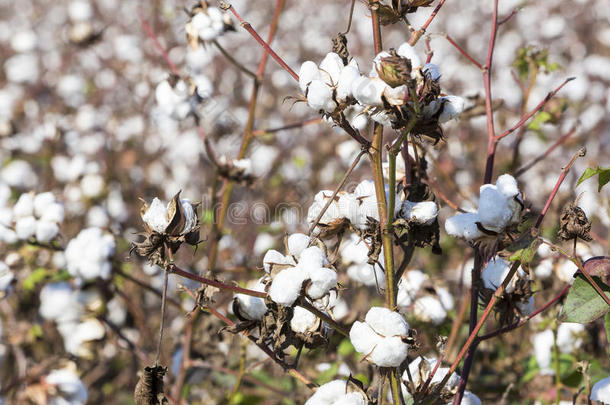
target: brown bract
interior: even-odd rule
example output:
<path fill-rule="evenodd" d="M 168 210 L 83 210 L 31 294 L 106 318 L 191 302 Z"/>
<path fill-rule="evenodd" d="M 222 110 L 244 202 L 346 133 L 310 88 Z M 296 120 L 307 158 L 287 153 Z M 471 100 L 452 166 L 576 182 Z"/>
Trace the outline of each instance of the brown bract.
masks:
<path fill-rule="evenodd" d="M 586 241 L 591 241 L 592 239 L 589 233 L 591 229 L 591 224 L 583 210 L 574 203 L 569 203 L 562 211 L 560 219 L 560 227 L 558 235 L 562 240 L 571 240 L 576 238 L 580 238 Z"/>

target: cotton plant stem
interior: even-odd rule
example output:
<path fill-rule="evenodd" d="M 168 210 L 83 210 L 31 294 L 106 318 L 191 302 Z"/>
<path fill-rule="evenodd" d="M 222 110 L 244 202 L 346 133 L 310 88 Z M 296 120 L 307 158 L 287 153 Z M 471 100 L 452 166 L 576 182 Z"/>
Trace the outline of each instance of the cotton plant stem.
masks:
<path fill-rule="evenodd" d="M 164 278 L 162 294 L 161 311 L 161 320 L 159 329 L 159 333 L 156 352 L 155 359 L 155 366 L 158 365 L 161 352 L 162 348 L 162 342 L 164 330 L 165 317 L 166 307 L 167 289 L 169 272 L 166 270 L 164 273 Z"/>
<path fill-rule="evenodd" d="M 438 13 L 441 8 L 445 2 L 445 0 L 441 0 L 435 8 L 431 14 L 428 19 L 420 29 L 412 32 L 409 41 L 408 40 L 409 45 L 414 46 L 418 42 L 421 37 L 426 31 L 429 26 Z"/>
<path fill-rule="evenodd" d="M 328 315 L 321 311 L 305 300 L 301 300 L 300 306 L 301 306 L 305 309 L 319 318 L 334 328 L 334 329 L 345 337 L 349 338 L 349 330 L 344 326 L 340 324 L 333 319 Z"/>
<path fill-rule="evenodd" d="M 168 267 L 168 271 L 179 276 L 193 280 L 203 284 L 212 286 L 221 289 L 231 291 L 235 293 L 243 294 L 261 298 L 266 298 L 267 294 L 263 292 L 256 291 L 243 288 L 233 285 L 224 283 L 219 281 L 210 279 L 203 277 L 197 275 L 184 270 L 177 266 L 172 264 Z"/>
<path fill-rule="evenodd" d="M 555 143 L 544 152 L 536 157 L 531 161 L 517 169 L 514 174 L 517 179 L 519 177 L 530 169 L 535 165 L 541 161 L 545 159 L 558 147 L 566 142 L 570 137 L 576 133 L 576 126 L 569 131 L 565 134 L 560 137 Z"/>
<path fill-rule="evenodd" d="M 234 386 L 230 394 L 229 394 L 227 403 L 230 405 L 234 402 L 235 396 L 238 392 L 242 381 L 245 374 L 246 358 L 246 347 L 247 341 L 243 341 L 245 342 L 241 344 L 240 351 L 241 353 L 240 358 L 239 369 Z"/>
<path fill-rule="evenodd" d="M 213 40 L 212 42 L 225 58 L 236 67 L 241 71 L 253 79 L 257 79 L 256 74 L 248 69 L 242 64 L 235 59 L 231 54 L 224 49 L 217 40 Z"/>
<path fill-rule="evenodd" d="M 310 119 L 300 122 L 286 125 L 281 127 L 255 130 L 253 131 L 252 135 L 258 137 L 276 133 L 279 132 L 292 129 L 300 128 L 311 125 L 322 123 L 324 119 L 317 117 L 319 118 L 314 118 Z"/>
<path fill-rule="evenodd" d="M 157 50 L 161 55 L 173 74 L 179 76 L 180 72 L 173 62 L 170 60 L 169 56 L 164 48 L 160 43 L 157 36 L 155 34 L 148 23 L 143 17 L 140 10 L 138 10 L 139 18 L 140 18 L 141 24 L 146 33 L 149 38 L 151 38 Z"/>

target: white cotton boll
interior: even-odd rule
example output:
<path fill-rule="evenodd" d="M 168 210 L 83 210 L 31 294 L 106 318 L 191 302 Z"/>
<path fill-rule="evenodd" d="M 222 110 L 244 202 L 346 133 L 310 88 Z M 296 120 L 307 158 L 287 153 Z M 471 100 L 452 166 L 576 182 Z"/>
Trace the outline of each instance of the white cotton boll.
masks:
<path fill-rule="evenodd" d="M 9 228 L 3 227 L 5 226 L 0 225 L 0 240 L 7 244 L 12 244 L 16 243 L 19 239 L 15 231 Z"/>
<path fill-rule="evenodd" d="M 167 217 L 167 210 L 165 204 L 160 201 L 157 197 L 155 197 L 146 211 L 142 216 L 142 220 L 154 231 L 159 233 L 163 233 L 169 224 L 169 220 Z"/>
<path fill-rule="evenodd" d="M 465 101 L 462 97 L 449 95 L 451 96 L 440 97 L 439 100 L 443 100 L 443 104 L 442 106 L 443 110 L 439 116 L 439 123 L 444 123 L 456 118 L 464 111 Z"/>
<path fill-rule="evenodd" d="M 0 227 L 7 227 L 11 226 L 14 217 L 13 213 L 13 209 L 9 207 L 4 207 L 0 206 Z"/>
<path fill-rule="evenodd" d="M 361 393 L 357 392 L 349 392 L 351 393 L 347 393 L 341 398 L 332 403 L 332 405 L 367 405 L 368 402 L 364 399 Z"/>
<path fill-rule="evenodd" d="M 302 285 L 307 276 L 307 275 L 301 268 L 290 268 L 281 271 L 276 275 L 272 282 L 269 292 L 270 298 L 275 302 L 281 305 L 290 306 L 296 301 L 301 291 Z"/>
<path fill-rule="evenodd" d="M 326 84 L 320 80 L 313 80 L 308 87 L 307 98 L 308 105 L 312 108 L 316 110 L 323 110 L 329 112 L 333 112 L 334 108 L 327 110 L 330 105 L 335 103 L 332 99 L 332 89 Z"/>
<path fill-rule="evenodd" d="M 536 334 L 533 338 L 533 343 L 534 355 L 538 364 L 541 370 L 541 374 L 554 374 L 554 372 L 551 368 L 551 354 L 554 341 L 554 336 L 552 330 L 546 330 Z"/>
<path fill-rule="evenodd" d="M 578 269 L 575 263 L 569 260 L 566 260 L 557 266 L 556 274 L 559 279 L 564 282 L 573 283 L 574 279 L 574 275 Z"/>
<path fill-rule="evenodd" d="M 347 382 L 343 380 L 335 380 L 328 383 L 324 384 L 317 388 L 314 394 L 306 401 L 304 405 L 332 405 L 343 396 L 345 395 Z"/>
<path fill-rule="evenodd" d="M 299 85 L 302 92 L 305 93 L 307 87 L 312 81 L 321 79 L 320 73 L 318 67 L 314 62 L 310 61 L 305 61 L 301 66 L 299 73 Z"/>
<path fill-rule="evenodd" d="M 13 273 L 6 264 L 2 261 L 0 261 L 0 291 L 5 292 L 8 290 L 11 284 L 14 279 L 14 275 Z"/>
<path fill-rule="evenodd" d="M 92 17 L 93 13 L 92 7 L 89 2 L 77 0 L 72 2 L 68 5 L 68 14 L 70 19 L 75 22 L 88 20 Z"/>
<path fill-rule="evenodd" d="M 382 58 L 385 58 L 393 56 L 388 52 L 386 51 L 381 51 L 375 57 L 374 56 L 372 69 L 370 71 L 368 76 L 372 78 L 376 78 L 379 76 L 377 70 L 381 66 Z"/>
<path fill-rule="evenodd" d="M 393 336 L 406 336 L 408 333 L 409 325 L 399 313 L 384 307 L 373 307 L 366 313 L 365 322 L 379 334 L 386 337 Z"/>
<path fill-rule="evenodd" d="M 350 64 L 342 70 L 338 80 L 336 92 L 337 101 L 344 102 L 348 97 L 352 96 L 352 89 L 353 83 L 356 79 L 360 77 L 360 73 L 357 67 L 355 67 Z"/>
<path fill-rule="evenodd" d="M 359 105 L 355 105 L 349 107 L 344 110 L 344 112 L 349 121 L 350 124 L 353 128 L 361 131 L 365 129 L 368 124 L 368 117 L 363 111 L 364 107 Z"/>
<path fill-rule="evenodd" d="M 419 320 L 425 322 L 430 322 L 435 325 L 439 325 L 443 323 L 447 316 L 447 313 L 442 304 L 438 299 L 430 295 L 426 295 L 416 300 L 413 308 L 414 316 Z"/>
<path fill-rule="evenodd" d="M 370 180 L 362 180 L 354 190 L 353 194 L 358 198 L 365 197 L 375 196 L 376 194 L 374 181 Z"/>
<path fill-rule="evenodd" d="M 109 234 L 103 232 L 100 228 L 93 227 L 82 230 L 77 236 L 68 243 L 65 252 L 68 272 L 73 276 L 88 280 L 99 277 L 103 279 L 108 279 L 112 268 L 109 259 L 114 253 L 115 245 L 114 238 Z"/>
<path fill-rule="evenodd" d="M 36 224 L 35 238 L 38 242 L 45 243 L 52 241 L 59 233 L 59 228 L 56 223 L 39 220 Z"/>
<path fill-rule="evenodd" d="M 17 219 L 25 217 L 33 216 L 34 212 L 34 196 L 30 193 L 21 194 L 18 200 L 13 207 L 13 218 Z"/>
<path fill-rule="evenodd" d="M 368 197 L 362 197 L 360 200 L 360 205 L 358 209 L 357 215 L 353 219 L 352 224 L 361 230 L 365 228 L 369 217 L 379 221 L 379 208 L 376 197 L 375 195 Z"/>
<path fill-rule="evenodd" d="M 28 162 L 21 160 L 14 160 L 1 169 L 1 178 L 8 186 L 24 189 L 30 189 L 34 188 L 37 182 L 37 176 Z"/>
<path fill-rule="evenodd" d="M 264 232 L 259 234 L 258 234 L 255 240 L 252 250 L 255 255 L 259 255 L 267 251 L 273 246 L 275 242 L 275 238 L 269 233 Z"/>
<path fill-rule="evenodd" d="M 370 357 L 373 363 L 381 367 L 398 367 L 404 361 L 407 356 L 408 350 L 408 345 L 402 341 L 400 337 L 396 336 L 383 338 L 375 348 Z"/>
<path fill-rule="evenodd" d="M 369 287 L 377 286 L 381 289 L 384 289 L 385 277 L 384 273 L 379 266 L 374 266 L 364 262 L 365 263 L 354 264 L 348 267 L 347 272 L 348 276 L 353 280 L 361 283 Z"/>
<path fill-rule="evenodd" d="M 35 196 L 33 200 L 34 213 L 38 218 L 42 217 L 47 207 L 55 203 L 56 201 L 54 194 L 50 192 L 43 192 L 45 193 L 40 193 Z"/>
<path fill-rule="evenodd" d="M 246 318 L 252 320 L 261 320 L 267 311 L 267 307 L 265 303 L 264 299 L 261 298 L 243 294 L 236 294 L 235 299 L 239 301 L 240 314 Z M 253 286 L 249 286 L 249 288 L 255 291 L 264 292 L 266 287 L 258 280 Z"/>
<path fill-rule="evenodd" d="M 336 287 L 337 283 L 337 273 L 333 270 L 329 268 L 322 267 L 315 269 L 309 271 L 309 277 L 311 281 L 311 284 L 307 290 L 309 297 L 313 299 L 318 299 L 322 297 L 328 293 L 330 289 Z"/>
<path fill-rule="evenodd" d="M 293 312 L 293 316 L 290 323 L 290 326 L 293 331 L 297 333 L 306 333 L 312 330 L 312 328 L 316 325 L 317 317 L 309 311 L 302 307 L 296 306 Z"/>
<path fill-rule="evenodd" d="M 523 316 L 527 316 L 531 315 L 534 311 L 535 310 L 535 306 L 534 297 L 530 296 L 527 302 L 517 302 L 516 305 L 519 310 Z"/>
<path fill-rule="evenodd" d="M 546 279 L 550 277 L 552 275 L 554 267 L 553 263 L 551 259 L 547 259 L 543 260 L 535 267 L 534 272 L 535 277 L 539 279 Z"/>
<path fill-rule="evenodd" d="M 410 270 L 405 273 L 398 282 L 397 305 L 401 311 L 405 311 L 412 303 L 424 282 L 425 282 L 430 278 L 420 270 Z"/>
<path fill-rule="evenodd" d="M 591 392 L 590 399 L 596 401 L 606 404 L 610 404 L 610 377 L 605 377 L 607 378 L 602 379 L 593 385 Z"/>
<path fill-rule="evenodd" d="M 445 229 L 448 234 L 452 236 L 465 239 L 471 241 L 479 238 L 483 236 L 483 233 L 477 228 L 476 222 L 481 221 L 477 213 L 460 213 L 447 219 L 445 223 Z"/>
<path fill-rule="evenodd" d="M 125 306 L 121 301 L 118 296 L 116 296 L 106 303 L 106 307 L 108 319 L 111 322 L 115 325 L 119 327 L 123 325 L 127 317 L 127 312 Z"/>
<path fill-rule="evenodd" d="M 281 252 L 272 249 L 267 251 L 263 259 L 263 266 L 266 273 L 270 273 L 274 265 L 282 265 L 286 264 L 285 256 Z"/>
<path fill-rule="evenodd" d="M 482 405 L 482 403 L 480 399 L 475 394 L 470 391 L 465 390 L 462 399 L 461 404 L 464 405 Z M 453 403 L 451 402 L 446 405 L 450 405 Z"/>
<path fill-rule="evenodd" d="M 26 240 L 35 235 L 37 223 L 36 219 L 32 216 L 30 216 L 21 218 L 16 221 L 15 230 L 17 237 L 21 240 Z"/>
<path fill-rule="evenodd" d="M 381 341 L 384 338 L 377 334 L 366 322 L 355 321 L 351 327 L 349 336 L 350 340 L 356 351 L 364 355 L 368 355 Z"/>
<path fill-rule="evenodd" d="M 374 121 L 382 125 L 387 127 L 391 127 L 392 126 L 392 122 L 395 117 L 391 113 L 386 110 L 382 110 L 374 113 L 370 115 L 370 118 Z"/>
<path fill-rule="evenodd" d="M 495 258 L 490 261 L 483 271 L 481 276 L 484 283 L 485 288 L 495 290 L 500 286 L 510 271 L 511 264 L 501 258 Z M 520 267 L 518 271 L 513 277 L 506 287 L 505 292 L 511 294 L 515 288 L 516 278 L 520 275 L 524 274 L 523 270 Z"/>
<path fill-rule="evenodd" d="M 445 288 L 441 287 L 437 287 L 436 290 L 437 295 L 443 307 L 446 311 L 451 311 L 454 307 L 454 300 L 452 294 Z"/>
<path fill-rule="evenodd" d="M 498 190 L 496 186 L 488 184 L 481 186 L 478 213 L 478 215 L 482 224 L 486 229 L 498 232 L 501 232 L 511 219 L 512 213 L 508 206 L 506 199 Z"/>
<path fill-rule="evenodd" d="M 45 285 L 40 292 L 40 303 L 39 312 L 42 317 L 47 320 L 52 320 L 59 323 L 64 322 L 74 322 L 80 317 L 82 310 L 82 306 L 78 301 L 74 290 L 67 282 L 59 282 Z"/>
<path fill-rule="evenodd" d="M 58 329 L 64 339 L 64 346 L 67 351 L 76 356 L 85 357 L 89 357 L 91 354 L 88 348 L 82 345 L 88 342 L 102 339 L 105 335 L 105 329 L 102 323 L 96 319 L 86 319 L 88 320 L 74 324 L 70 323 L 59 324 Z"/>
<path fill-rule="evenodd" d="M 65 213 L 63 205 L 59 203 L 55 202 L 55 203 L 49 205 L 44 208 L 40 217 L 41 220 L 44 221 L 59 223 L 63 221 Z"/>
<path fill-rule="evenodd" d="M 88 210 L 87 214 L 87 218 L 86 222 L 88 227 L 97 227 L 104 228 L 108 226 L 109 222 L 109 218 L 104 208 L 100 206 L 93 206 Z"/>
<path fill-rule="evenodd" d="M 311 246 L 303 250 L 300 255 L 298 263 L 299 267 L 306 272 L 318 268 L 325 266 L 329 263 L 327 258 L 323 251 L 319 247 L 315 246 Z"/>
<path fill-rule="evenodd" d="M 319 69 L 327 73 L 330 77 L 333 82 L 328 84 L 336 85 L 338 83 L 341 73 L 344 68 L 344 64 L 342 58 L 337 54 L 333 52 L 329 52 L 325 57 L 319 65 Z"/>
<path fill-rule="evenodd" d="M 514 197 L 519 195 L 519 191 L 518 186 L 516 179 L 512 176 L 508 174 L 505 174 L 498 177 L 496 181 L 496 186 L 499 192 L 507 199 L 511 199 Z"/>
<path fill-rule="evenodd" d="M 438 65 L 431 63 L 426 63 L 422 68 L 422 72 L 426 74 L 429 74 L 431 79 L 437 81 L 441 76 Z"/>
<path fill-rule="evenodd" d="M 337 203 L 341 217 L 347 218 L 353 224 L 358 224 L 359 220 L 360 203 L 355 195 L 350 193 L 343 193 L 340 194 L 338 203 Z"/>
<path fill-rule="evenodd" d="M 38 39 L 34 31 L 28 30 L 16 32 L 13 36 L 10 41 L 11 46 L 16 52 L 21 53 L 29 52 L 35 49 Z"/>
<path fill-rule="evenodd" d="M 81 188 L 83 195 L 89 198 L 93 198 L 99 196 L 102 192 L 105 184 L 102 176 L 98 174 L 86 174 L 81 181 Z"/>
<path fill-rule="evenodd" d="M 382 97 L 384 90 L 389 86 L 379 78 L 371 78 L 363 76 L 360 76 L 353 81 L 351 90 L 353 95 L 360 104 L 367 106 L 373 106 L 382 107 L 383 105 Z"/>
<path fill-rule="evenodd" d="M 411 220 L 417 223 L 425 225 L 429 225 L 433 223 L 436 218 L 438 214 L 438 206 L 435 202 L 431 201 L 427 201 L 419 202 L 415 203 L 407 200 L 403 204 L 403 211 L 406 219 Z"/>
<path fill-rule="evenodd" d="M 561 353 L 571 353 L 577 349 L 582 345 L 583 341 L 581 335 L 585 332 L 585 327 L 583 324 L 575 323 L 561 323 L 558 328 L 557 333 L 557 345 Z"/>
<path fill-rule="evenodd" d="M 55 386 L 62 398 L 51 398 L 49 403 L 54 404 L 59 404 L 80 405 L 86 403 L 88 396 L 87 388 L 75 373 L 68 369 L 62 369 L 60 370 L 53 370 L 44 378 L 46 383 L 50 385 Z"/>
<path fill-rule="evenodd" d="M 302 252 L 308 247 L 311 241 L 310 237 L 304 234 L 300 233 L 296 233 L 289 236 L 287 241 L 288 249 L 289 253 L 295 257 L 299 257 Z"/>
<path fill-rule="evenodd" d="M 39 70 L 38 59 L 36 55 L 32 53 L 20 53 L 11 57 L 4 62 L 4 70 L 8 81 L 16 83 L 33 83 L 37 81 L 39 77 Z"/>
<path fill-rule="evenodd" d="M 396 52 L 399 55 L 410 60 L 413 69 L 414 69 L 422 65 L 422 63 L 414 48 L 406 42 L 401 44 Z"/>
<path fill-rule="evenodd" d="M 384 89 L 383 94 L 384 97 L 389 104 L 396 106 L 400 106 L 405 104 L 405 96 L 407 92 L 407 87 L 404 85 L 393 88 L 388 86 Z"/>

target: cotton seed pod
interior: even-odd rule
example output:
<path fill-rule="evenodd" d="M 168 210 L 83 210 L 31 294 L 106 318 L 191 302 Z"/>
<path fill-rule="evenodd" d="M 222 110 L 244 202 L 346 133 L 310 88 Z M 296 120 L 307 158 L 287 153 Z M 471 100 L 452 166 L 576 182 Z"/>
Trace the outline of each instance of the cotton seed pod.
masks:
<path fill-rule="evenodd" d="M 560 219 L 560 229 L 557 235 L 563 240 L 571 240 L 576 238 L 580 238 L 586 241 L 591 241 L 592 239 L 589 233 L 591 229 L 591 223 L 588 219 L 584 211 L 574 203 L 569 203 L 562 211 Z"/>
<path fill-rule="evenodd" d="M 135 388 L 134 399 L 136 405 L 150 405 L 165 404 L 169 401 L 164 397 L 163 378 L 167 371 L 167 367 L 158 366 L 147 366 L 140 373 L 140 378 Z"/>
<path fill-rule="evenodd" d="M 380 62 L 375 64 L 376 71 L 380 79 L 393 88 L 411 83 L 411 72 L 412 68 L 410 60 L 397 54 L 395 50 L 391 48 L 390 52 L 390 56 L 381 58 Z"/>

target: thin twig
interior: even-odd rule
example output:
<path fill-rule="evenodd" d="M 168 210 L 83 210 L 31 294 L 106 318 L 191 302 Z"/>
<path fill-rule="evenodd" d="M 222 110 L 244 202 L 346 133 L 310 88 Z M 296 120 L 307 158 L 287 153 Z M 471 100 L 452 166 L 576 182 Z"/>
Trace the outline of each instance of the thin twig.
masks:
<path fill-rule="evenodd" d="M 441 0 L 435 8 L 427 20 L 422 27 L 418 30 L 412 31 L 409 41 L 408 40 L 409 45 L 414 46 L 418 42 L 421 37 L 426 31 L 428 27 L 436 16 L 442 6 L 445 2 L 445 0 Z"/>
<path fill-rule="evenodd" d="M 224 49 L 217 40 L 213 40 L 212 42 L 227 60 L 235 66 L 241 71 L 252 78 L 255 79 L 257 78 L 256 74 L 248 69 L 242 64 L 235 59 L 231 54 Z"/>

